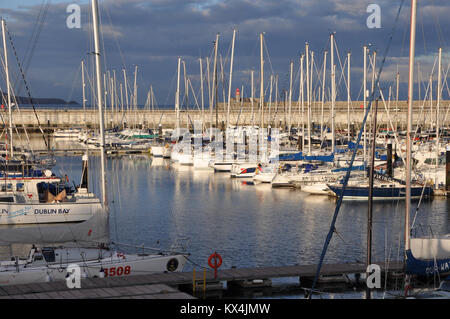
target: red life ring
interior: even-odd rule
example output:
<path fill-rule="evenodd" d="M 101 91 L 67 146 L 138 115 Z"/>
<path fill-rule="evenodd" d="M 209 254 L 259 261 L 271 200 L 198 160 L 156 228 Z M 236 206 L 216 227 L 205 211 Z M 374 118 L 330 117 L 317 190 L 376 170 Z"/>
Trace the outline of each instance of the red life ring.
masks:
<path fill-rule="evenodd" d="M 211 254 L 208 259 L 208 264 L 211 268 L 215 269 L 219 268 L 222 264 L 222 258 L 219 253 L 214 252 L 216 253 Z M 216 263 L 213 263 L 212 260 L 213 258 L 216 259 Z"/>

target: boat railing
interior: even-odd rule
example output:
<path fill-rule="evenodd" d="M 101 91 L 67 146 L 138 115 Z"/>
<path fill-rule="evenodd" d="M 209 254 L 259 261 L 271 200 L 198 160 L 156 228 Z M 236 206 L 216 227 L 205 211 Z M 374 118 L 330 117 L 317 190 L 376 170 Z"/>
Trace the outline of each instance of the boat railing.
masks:
<path fill-rule="evenodd" d="M 162 254 L 167 253 L 186 253 L 189 245 L 190 238 L 188 237 L 176 238 L 174 245 L 173 243 L 169 249 L 163 249 L 160 247 L 153 247 L 145 246 L 145 244 L 139 245 L 135 245 L 123 243 L 112 242 L 111 244 L 118 248 L 118 247 L 122 246 L 123 247 L 134 248 L 136 254 L 141 255 L 146 255 L 151 252 L 154 253 L 158 253 Z M 158 243 L 159 245 L 159 240 Z"/>

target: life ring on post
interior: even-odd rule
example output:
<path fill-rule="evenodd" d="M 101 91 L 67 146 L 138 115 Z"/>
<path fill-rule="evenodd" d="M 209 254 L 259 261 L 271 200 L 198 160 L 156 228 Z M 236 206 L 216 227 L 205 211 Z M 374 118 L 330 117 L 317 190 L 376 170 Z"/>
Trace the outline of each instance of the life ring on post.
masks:
<path fill-rule="evenodd" d="M 219 268 L 222 264 L 222 259 L 221 255 L 216 252 L 212 254 L 211 254 L 208 259 L 208 264 L 211 268 L 215 269 Z M 215 259 L 215 262 L 213 262 L 213 259 Z"/>

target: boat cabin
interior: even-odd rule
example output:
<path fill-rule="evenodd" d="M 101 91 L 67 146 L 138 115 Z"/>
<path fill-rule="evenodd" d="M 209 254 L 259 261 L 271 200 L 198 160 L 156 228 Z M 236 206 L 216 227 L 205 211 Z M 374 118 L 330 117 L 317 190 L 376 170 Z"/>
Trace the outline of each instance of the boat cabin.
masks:
<path fill-rule="evenodd" d="M 11 203 L 23 204 L 28 203 L 54 203 L 68 201 L 74 201 L 73 195 L 75 191 L 66 182 L 55 176 L 49 177 L 27 178 L 11 178 L 0 180 L 0 204 Z"/>

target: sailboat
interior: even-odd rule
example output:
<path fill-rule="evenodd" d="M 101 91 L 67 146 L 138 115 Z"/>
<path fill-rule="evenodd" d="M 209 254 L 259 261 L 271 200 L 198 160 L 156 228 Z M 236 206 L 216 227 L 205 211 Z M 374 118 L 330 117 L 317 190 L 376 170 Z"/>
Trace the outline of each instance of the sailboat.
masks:
<path fill-rule="evenodd" d="M 406 275 L 405 280 L 405 292 L 409 291 L 410 287 L 410 276 L 415 275 L 448 274 L 450 269 L 450 248 L 448 244 L 450 241 L 450 236 L 446 235 L 435 238 L 422 238 L 412 239 L 410 230 L 411 196 L 411 164 L 412 160 L 411 151 L 412 106 L 413 100 L 413 82 L 415 38 L 415 31 L 417 4 L 417 0 L 411 0 L 411 27 L 410 48 L 409 69 L 408 92 L 408 117 L 406 141 L 407 148 L 406 163 L 405 212 L 405 271 Z M 325 241 L 313 283 L 310 291 L 306 297 L 310 298 L 318 281 L 326 252 L 333 235 L 336 231 L 335 226 L 344 195 L 344 190 L 340 195 L 335 210 L 329 231 Z M 372 103 L 374 91 L 372 89 L 372 96 L 368 107 L 365 111 L 365 115 L 363 121 L 364 126 Z M 380 76 L 385 59 L 384 59 L 376 77 L 376 83 L 375 87 L 378 87 Z M 342 188 L 345 190 L 350 174 L 349 170 L 344 179 Z M 350 164 L 351 168 L 356 155 L 356 148 L 354 148 Z M 363 127 L 359 133 L 356 144 L 358 147 L 362 134 Z M 391 36 L 386 49 L 385 55 L 386 57 L 393 36 Z M 402 5 L 401 3 L 398 11 L 395 24 L 398 21 Z M 423 247 L 421 253 L 418 253 L 420 247 Z"/>
<path fill-rule="evenodd" d="M 99 200 L 85 188 L 75 189 L 68 184 L 68 178 L 57 177 L 48 169 L 38 169 L 36 160 L 32 159 L 32 156 L 19 151 L 13 146 L 12 123 L 12 116 L 11 111 L 13 104 L 11 100 L 12 94 L 9 80 L 8 57 L 5 35 L 6 31 L 5 22 L 2 18 L 1 22 L 2 28 L 6 81 L 8 95 L 7 104 L 9 112 L 9 134 L 8 139 L 9 147 L 5 144 L 6 158 L 0 161 L 0 225 L 80 222 L 89 219 L 101 206 Z"/>
<path fill-rule="evenodd" d="M 105 173 L 106 161 L 101 78 L 99 27 L 99 20 L 97 0 L 91 0 L 92 8 L 94 36 L 97 96 L 100 123 L 101 177 L 102 194 L 101 207 L 92 218 L 83 223 L 52 228 L 45 226 L 32 229 L 25 228 L 19 229 L 7 229 L 0 233 L 0 240 L 6 242 L 14 235 L 16 240 L 23 237 L 21 242 L 29 243 L 34 240 L 38 240 L 43 243 L 58 243 L 67 241 L 70 236 L 74 244 L 68 244 L 64 247 L 58 246 L 46 246 L 42 247 L 32 246 L 27 258 L 23 259 L 16 257 L 9 261 L 0 261 L 0 285 L 47 282 L 66 279 L 68 265 L 75 263 L 79 266 L 83 277 L 110 277 L 148 274 L 158 272 L 170 272 L 181 271 L 187 261 L 188 253 L 171 251 L 148 254 L 144 253 L 134 254 L 123 253 L 112 248 L 109 237 L 109 217 L 106 190 L 106 177 Z"/>
<path fill-rule="evenodd" d="M 415 45 L 416 14 L 417 8 L 417 0 L 412 0 L 410 48 L 409 73 L 408 104 L 408 115 L 407 136 L 406 140 L 407 146 L 406 177 L 406 186 L 407 190 L 406 194 L 405 217 L 405 259 L 406 267 L 405 271 L 407 275 L 431 276 L 439 274 L 450 274 L 450 234 L 440 236 L 432 238 L 411 238 L 410 214 L 411 184 L 411 144 L 412 112 L 414 63 Z M 409 278 L 407 276 L 406 285 L 408 285 Z"/>

